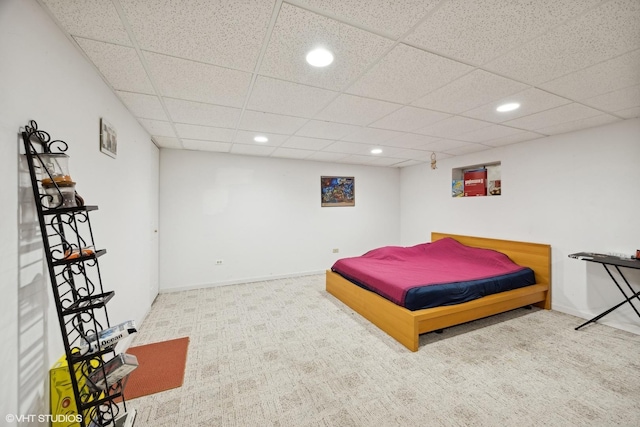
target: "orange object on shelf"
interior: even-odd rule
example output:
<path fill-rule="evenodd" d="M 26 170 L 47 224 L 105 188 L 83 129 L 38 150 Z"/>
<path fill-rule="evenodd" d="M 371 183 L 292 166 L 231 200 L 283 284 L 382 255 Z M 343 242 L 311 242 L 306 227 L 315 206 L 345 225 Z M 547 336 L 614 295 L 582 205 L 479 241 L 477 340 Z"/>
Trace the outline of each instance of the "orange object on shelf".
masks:
<path fill-rule="evenodd" d="M 43 186 L 52 186 L 54 182 L 57 184 L 68 182 L 70 183 L 73 182 L 70 176 L 68 175 L 57 175 L 52 178 L 54 179 L 48 178 L 43 178 L 42 181 Z"/>
<path fill-rule="evenodd" d="M 93 250 L 89 248 L 84 248 L 81 250 L 75 249 L 71 251 L 66 249 L 64 259 L 75 259 L 81 256 L 86 256 L 94 254 Z"/>

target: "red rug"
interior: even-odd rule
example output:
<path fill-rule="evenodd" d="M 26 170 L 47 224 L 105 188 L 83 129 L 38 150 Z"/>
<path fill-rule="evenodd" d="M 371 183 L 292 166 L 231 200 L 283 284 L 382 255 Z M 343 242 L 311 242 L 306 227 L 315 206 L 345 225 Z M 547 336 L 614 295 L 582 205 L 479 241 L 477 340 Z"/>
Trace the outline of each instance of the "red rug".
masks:
<path fill-rule="evenodd" d="M 130 374 L 124 390 L 124 395 L 127 400 L 160 392 L 182 386 L 183 382 L 189 341 L 188 337 L 187 337 L 129 348 L 126 353 L 135 355 L 138 361 L 139 366 Z"/>

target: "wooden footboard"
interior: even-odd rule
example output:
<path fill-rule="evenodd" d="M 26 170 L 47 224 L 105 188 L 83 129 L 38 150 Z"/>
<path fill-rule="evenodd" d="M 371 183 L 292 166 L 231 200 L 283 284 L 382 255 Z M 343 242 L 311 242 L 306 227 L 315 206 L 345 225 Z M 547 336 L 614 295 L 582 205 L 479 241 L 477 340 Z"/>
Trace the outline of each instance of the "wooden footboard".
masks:
<path fill-rule="evenodd" d="M 530 267 L 534 270 L 537 284 L 488 296 L 465 303 L 413 311 L 397 305 L 378 295 L 356 285 L 330 270 L 326 271 L 326 290 L 355 311 L 370 321 L 412 351 L 417 351 L 420 334 L 456 325 L 533 304 L 546 309 L 551 309 L 551 273 L 550 246 L 542 244 L 502 240 L 438 233 L 432 233 L 432 242 L 445 237 L 451 237 L 468 246 L 497 250 L 506 254 L 517 264 Z"/>

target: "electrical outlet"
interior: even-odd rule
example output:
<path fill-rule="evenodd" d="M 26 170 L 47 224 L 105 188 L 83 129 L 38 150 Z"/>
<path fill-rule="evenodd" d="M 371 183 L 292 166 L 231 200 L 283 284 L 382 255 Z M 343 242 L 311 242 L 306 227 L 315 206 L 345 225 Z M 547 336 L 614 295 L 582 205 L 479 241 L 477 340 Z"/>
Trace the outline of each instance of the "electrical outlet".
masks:
<path fill-rule="evenodd" d="M 223 264 L 223 260 L 221 259 L 217 259 L 219 260 L 216 260 L 215 264 L 217 265 L 221 265 Z"/>
<path fill-rule="evenodd" d="M 335 253 L 339 253 L 339 248 L 334 248 L 332 252 Z"/>

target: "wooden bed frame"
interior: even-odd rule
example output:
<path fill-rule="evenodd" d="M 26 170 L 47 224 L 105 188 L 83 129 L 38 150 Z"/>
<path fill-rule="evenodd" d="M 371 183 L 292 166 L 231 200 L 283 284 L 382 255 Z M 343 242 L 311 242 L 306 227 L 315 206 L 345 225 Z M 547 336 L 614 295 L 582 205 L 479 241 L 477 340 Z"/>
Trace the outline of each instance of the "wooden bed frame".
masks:
<path fill-rule="evenodd" d="M 505 253 L 517 264 L 531 268 L 535 274 L 536 284 L 521 288 L 496 294 L 459 304 L 412 311 L 397 305 L 373 292 L 363 289 L 330 270 L 326 271 L 326 290 L 352 309 L 370 321 L 413 352 L 418 350 L 420 334 L 438 330 L 529 305 L 535 305 L 545 309 L 551 309 L 551 246 L 544 244 L 512 241 L 432 232 L 431 242 L 450 237 L 467 246 L 492 249 Z"/>

